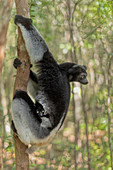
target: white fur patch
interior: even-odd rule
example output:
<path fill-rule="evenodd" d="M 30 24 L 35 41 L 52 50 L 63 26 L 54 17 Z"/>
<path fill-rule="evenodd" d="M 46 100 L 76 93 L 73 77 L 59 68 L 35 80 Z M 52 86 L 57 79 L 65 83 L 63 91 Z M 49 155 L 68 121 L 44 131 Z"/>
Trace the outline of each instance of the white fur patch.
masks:
<path fill-rule="evenodd" d="M 18 100 L 19 99 L 14 99 L 12 103 L 12 118 L 14 122 L 16 128 L 18 132 L 19 137 L 22 142 L 27 145 L 30 144 L 30 136 L 32 135 L 28 128 L 29 124 L 27 116 L 28 114 L 26 113 L 30 112 L 30 110 L 28 104 L 25 103 L 22 99 Z"/>
<path fill-rule="evenodd" d="M 35 97 L 38 90 L 38 85 L 33 81 L 29 78 L 27 89 L 27 90 L 32 98 L 35 100 Z"/>
<path fill-rule="evenodd" d="M 51 109 L 50 106 L 54 105 L 52 103 L 52 101 L 49 101 L 47 96 L 46 95 L 43 90 L 41 92 L 39 89 L 38 94 L 37 96 L 36 94 L 35 101 L 38 101 L 43 107 L 45 111 L 45 112 L 50 113 Z"/>
<path fill-rule="evenodd" d="M 65 114 L 66 113 L 64 113 L 62 118 L 56 128 L 54 128 L 48 136 L 43 139 L 38 138 L 33 132 L 33 128 L 31 127 L 33 122 L 32 117 L 27 113 L 30 113 L 30 109 L 27 103 L 22 99 L 14 99 L 12 103 L 12 117 L 20 139 L 25 145 L 29 145 L 29 144 L 33 145 L 36 144 L 38 148 L 39 145 L 45 145 L 52 140 L 55 136 L 61 125 L 63 118 Z M 51 124 L 49 120 L 50 119 L 46 120 L 44 119 L 41 124 L 42 127 L 44 127 L 44 123 L 49 127 L 51 127 Z M 32 122 L 31 124 L 29 123 Z"/>
<path fill-rule="evenodd" d="M 44 58 L 43 57 L 44 54 L 47 50 L 47 46 L 44 40 L 36 28 L 33 25 L 33 30 L 27 30 L 23 25 L 19 24 L 18 25 L 20 28 L 25 42 L 26 48 L 30 57 L 31 63 L 36 63 Z"/>

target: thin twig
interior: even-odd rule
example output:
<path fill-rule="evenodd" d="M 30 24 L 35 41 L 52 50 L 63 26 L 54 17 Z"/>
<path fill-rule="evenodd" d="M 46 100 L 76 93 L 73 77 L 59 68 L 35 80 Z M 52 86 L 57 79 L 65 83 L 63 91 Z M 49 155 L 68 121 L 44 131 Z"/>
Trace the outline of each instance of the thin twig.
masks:
<path fill-rule="evenodd" d="M 74 124 L 74 128 L 75 142 L 74 150 L 75 164 L 75 170 L 77 170 L 77 152 L 76 148 L 78 139 L 78 137 L 77 133 L 78 135 L 77 130 L 77 122 L 75 110 L 75 105 L 74 92 L 74 83 L 72 83 L 72 87 L 73 101 L 72 99 L 73 105 L 73 114 Z"/>
<path fill-rule="evenodd" d="M 111 86 L 110 75 L 111 65 L 113 57 L 113 55 L 110 59 L 108 69 L 108 87 L 107 85 L 108 91 L 108 97 L 107 104 L 108 110 L 107 114 L 108 118 L 108 139 L 110 152 L 111 164 L 111 166 L 112 170 L 113 170 L 113 162 L 112 164 L 113 160 L 112 150 L 111 141 L 111 129 L 110 131 L 111 120 L 110 116 L 111 110 L 109 107 L 110 107 L 110 90 Z"/>
<path fill-rule="evenodd" d="M 97 27 L 98 29 L 101 25 L 100 24 L 96 27 L 90 32 L 85 36 L 84 35 L 83 39 L 86 39 L 91 35 L 97 30 Z"/>
<path fill-rule="evenodd" d="M 83 0 L 78 0 L 74 5 L 74 7 L 72 13 L 72 21 L 74 18 L 74 13 L 78 4 Z"/>
<path fill-rule="evenodd" d="M 88 170 L 91 170 L 90 155 L 89 146 L 88 133 L 88 126 L 87 113 L 85 105 L 84 96 L 82 91 L 82 105 L 84 114 L 84 118 L 86 126 L 86 135 L 87 141 L 86 139 L 87 146 L 88 160 Z M 82 89 L 82 86 L 81 87 Z"/>

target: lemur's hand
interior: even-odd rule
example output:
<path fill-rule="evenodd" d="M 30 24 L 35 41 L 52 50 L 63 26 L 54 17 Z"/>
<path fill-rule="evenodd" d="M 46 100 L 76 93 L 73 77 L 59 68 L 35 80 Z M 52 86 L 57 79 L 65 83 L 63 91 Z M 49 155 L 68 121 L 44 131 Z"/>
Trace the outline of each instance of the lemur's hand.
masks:
<path fill-rule="evenodd" d="M 21 66 L 20 65 L 23 63 L 19 60 L 21 59 L 16 58 L 13 63 L 14 68 L 18 69 L 16 68 Z"/>
<path fill-rule="evenodd" d="M 14 68 L 18 69 L 16 68 L 19 67 L 20 67 L 22 63 L 20 59 L 18 58 L 16 58 L 13 63 Z M 30 64 L 30 69 L 32 66 L 32 64 Z"/>

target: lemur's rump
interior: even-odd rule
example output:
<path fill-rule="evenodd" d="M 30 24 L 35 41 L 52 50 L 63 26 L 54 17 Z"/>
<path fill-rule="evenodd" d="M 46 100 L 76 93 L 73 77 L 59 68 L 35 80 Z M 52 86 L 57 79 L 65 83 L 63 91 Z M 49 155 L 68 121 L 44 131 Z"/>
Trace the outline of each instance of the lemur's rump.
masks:
<path fill-rule="evenodd" d="M 28 90 L 30 94 L 34 99 L 35 103 L 31 99 L 27 93 L 23 91 L 17 91 L 13 99 L 12 106 L 12 117 L 18 136 L 23 143 L 27 145 L 31 144 L 31 148 L 28 148 L 27 153 L 33 153 L 38 146 L 44 145 L 51 141 L 61 126 L 64 120 L 67 113 L 70 99 L 70 81 L 77 81 L 83 84 L 87 84 L 88 82 L 86 78 L 87 74 L 86 71 L 86 67 L 84 66 L 77 65 L 73 63 L 65 63 L 58 65 L 49 50 L 44 40 L 36 28 L 32 24 L 32 20 L 16 14 L 15 19 L 15 23 L 21 30 L 30 59 L 31 63 L 35 65 L 38 69 L 37 73 L 30 71 L 30 76 L 28 86 Z"/>

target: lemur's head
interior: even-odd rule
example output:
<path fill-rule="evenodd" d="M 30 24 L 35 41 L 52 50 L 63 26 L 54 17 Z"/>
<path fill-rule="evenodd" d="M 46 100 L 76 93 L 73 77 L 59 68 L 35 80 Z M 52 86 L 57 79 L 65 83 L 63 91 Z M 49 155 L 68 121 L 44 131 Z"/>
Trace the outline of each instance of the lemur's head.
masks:
<path fill-rule="evenodd" d="M 21 24 L 22 25 L 28 30 L 31 29 L 32 25 L 32 19 L 28 18 L 26 18 L 20 15 L 16 15 L 15 18 L 14 23 L 17 25 Z"/>
<path fill-rule="evenodd" d="M 88 84 L 88 81 L 86 77 L 87 77 L 87 71 L 86 73 L 87 67 L 83 65 L 84 66 L 79 65 L 76 65 L 76 64 L 72 66 L 68 71 L 69 77 L 69 81 L 72 82 L 72 81 L 81 82 L 79 83 L 86 85 L 84 84 Z"/>

